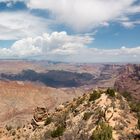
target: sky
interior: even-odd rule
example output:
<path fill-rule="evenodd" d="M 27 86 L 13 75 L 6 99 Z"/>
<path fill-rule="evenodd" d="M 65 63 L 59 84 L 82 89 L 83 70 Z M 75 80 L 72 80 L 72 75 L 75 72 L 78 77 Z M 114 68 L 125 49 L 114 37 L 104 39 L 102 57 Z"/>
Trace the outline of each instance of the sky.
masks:
<path fill-rule="evenodd" d="M 140 0 L 0 0 L 0 59 L 25 59 L 48 60 L 56 61 L 73 62 L 88 62 L 92 63 L 105 62 L 119 62 L 140 63 Z"/>

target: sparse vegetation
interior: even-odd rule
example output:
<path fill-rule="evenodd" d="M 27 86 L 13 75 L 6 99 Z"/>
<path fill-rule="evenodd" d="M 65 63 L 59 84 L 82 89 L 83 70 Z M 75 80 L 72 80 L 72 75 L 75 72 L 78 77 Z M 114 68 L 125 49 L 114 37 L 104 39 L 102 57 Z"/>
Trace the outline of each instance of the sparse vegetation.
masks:
<path fill-rule="evenodd" d="M 47 119 L 45 121 L 44 125 L 48 125 L 52 122 L 52 118 L 51 117 L 47 117 Z"/>
<path fill-rule="evenodd" d="M 140 103 L 132 102 L 130 103 L 131 111 L 137 112 L 136 113 L 140 112 Z"/>
<path fill-rule="evenodd" d="M 118 136 L 118 138 L 122 140 L 132 138 L 139 138 L 139 135 L 136 133 L 139 128 L 140 130 L 140 117 L 138 118 L 138 122 L 135 118 L 132 123 L 131 120 L 132 116 L 133 117 L 137 118 L 138 114 L 134 113 L 130 114 L 130 107 L 128 106 L 128 102 L 120 95 L 122 94 L 118 94 L 117 93 L 115 97 L 115 91 L 111 89 L 107 89 L 106 94 L 101 95 L 106 92 L 105 91 L 92 91 L 92 93 L 83 95 L 82 97 L 77 97 L 79 98 L 75 99 L 67 104 L 63 104 L 63 106 L 58 106 L 59 110 L 52 113 L 47 111 L 48 115 L 46 118 L 44 123 L 45 127 L 42 126 L 42 122 L 37 127 L 36 125 L 36 129 L 32 134 L 31 139 L 33 140 L 32 137 L 37 140 L 40 139 L 44 140 L 49 139 L 53 139 L 51 140 L 57 139 L 61 140 L 63 139 L 86 140 L 115 140 L 116 138 L 114 134 L 114 131 Z M 22 133 L 26 134 L 28 135 L 27 139 L 29 138 L 29 134 L 27 134 L 27 133 L 31 131 L 32 130 L 25 126 L 24 128 L 20 128 L 15 134 L 13 131 L 11 131 L 15 129 L 11 129 L 8 133 L 6 130 L 7 134 L 8 134 L 15 138 L 18 135 Z M 132 108 L 136 111 L 139 111 L 138 107 L 139 109 L 138 103 L 134 103 Z M 43 112 L 39 117 L 45 117 L 44 116 Z M 130 125 L 131 125 L 130 131 L 128 130 Z M 94 101 L 98 99 L 96 102 Z M 24 131 L 20 131 L 20 129 L 22 130 Z M 21 137 L 22 139 L 22 135 L 20 135 Z M 113 121 L 114 123 L 111 122 Z"/>
<path fill-rule="evenodd" d="M 89 119 L 93 113 L 91 112 L 85 112 L 83 117 L 83 121 L 84 119 L 85 121 Z"/>
<path fill-rule="evenodd" d="M 65 128 L 62 124 L 62 126 L 58 126 L 56 129 L 51 132 L 51 137 L 54 138 L 62 136 L 65 130 Z"/>
<path fill-rule="evenodd" d="M 102 96 L 101 95 L 99 92 L 98 92 L 94 90 L 93 93 L 90 94 L 89 102 L 90 101 L 94 101 Z"/>
<path fill-rule="evenodd" d="M 76 101 L 77 106 L 78 106 L 83 103 L 84 99 L 84 97 L 77 99 L 77 103 Z"/>
<path fill-rule="evenodd" d="M 93 132 L 92 136 L 91 137 L 92 140 L 112 140 L 112 127 L 107 124 L 103 122 L 101 123 L 99 124 L 101 125 L 97 126 L 97 127 Z"/>
<path fill-rule="evenodd" d="M 123 97 L 125 97 L 129 102 L 131 99 L 132 98 L 130 93 L 126 91 L 122 93 Z"/>
<path fill-rule="evenodd" d="M 58 115 L 53 117 L 53 120 L 56 124 L 58 127 L 61 123 L 61 126 L 66 127 L 66 121 L 68 113 L 69 112 L 63 111 L 65 112 L 62 112 Z"/>
<path fill-rule="evenodd" d="M 115 97 L 115 90 L 110 88 L 108 88 L 106 92 L 106 94 L 110 96 L 111 97 Z"/>
<path fill-rule="evenodd" d="M 123 95 L 127 100 L 129 104 L 131 111 L 136 113 L 137 115 L 138 120 L 137 125 L 137 127 L 140 131 L 140 103 L 138 102 L 134 102 L 136 101 L 132 98 L 130 93 L 126 91 L 126 92 L 123 93 Z M 137 136 L 139 136 L 138 134 Z"/>

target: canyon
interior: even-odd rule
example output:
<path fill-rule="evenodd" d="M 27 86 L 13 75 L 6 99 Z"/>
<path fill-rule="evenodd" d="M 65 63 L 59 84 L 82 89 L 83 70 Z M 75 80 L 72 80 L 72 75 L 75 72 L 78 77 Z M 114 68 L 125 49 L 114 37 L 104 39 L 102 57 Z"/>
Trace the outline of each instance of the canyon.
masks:
<path fill-rule="evenodd" d="M 57 62 L 46 61 L 8 60 L 1 60 L 0 63 L 1 64 L 0 71 L 0 128 L 2 132 L 2 137 L 6 135 L 6 140 L 7 140 L 9 136 L 11 137 L 10 131 L 5 130 L 10 127 L 13 129 L 21 128 L 21 132 L 25 126 L 31 128 L 27 131 L 34 134 L 33 129 L 31 122 L 34 113 L 37 114 L 37 108 L 44 109 L 51 113 L 55 113 L 59 105 L 70 103 L 81 98 L 87 94 L 87 95 L 96 89 L 105 91 L 104 90 L 108 88 L 113 88 L 116 90 L 116 94 L 122 95 L 127 92 L 127 96 L 131 96 L 132 100 L 139 102 L 140 100 L 140 82 L 140 64 L 77 64 Z M 44 132 L 43 128 L 41 133 L 37 128 L 37 136 Z M 129 109 L 130 116 L 134 116 L 133 115 Z M 116 101 L 116 106 L 122 106 L 117 103 Z M 136 124 L 136 117 L 133 125 Z M 104 101 L 103 97 L 100 99 Z M 26 133 L 27 137 L 30 135 Z M 116 135 L 115 135 L 115 137 L 121 137 Z M 78 114 L 81 116 L 82 113 Z M 129 107 L 129 102 L 127 104 Z"/>

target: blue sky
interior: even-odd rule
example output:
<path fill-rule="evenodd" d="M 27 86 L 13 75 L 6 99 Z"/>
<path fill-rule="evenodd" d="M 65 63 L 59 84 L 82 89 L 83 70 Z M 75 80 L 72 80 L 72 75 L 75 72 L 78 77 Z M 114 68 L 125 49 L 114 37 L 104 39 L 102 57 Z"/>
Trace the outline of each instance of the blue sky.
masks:
<path fill-rule="evenodd" d="M 61 0 L 0 0 L 0 58 L 28 58 L 41 59 L 54 60 L 78 62 L 140 62 L 140 0 L 107 0 Z"/>

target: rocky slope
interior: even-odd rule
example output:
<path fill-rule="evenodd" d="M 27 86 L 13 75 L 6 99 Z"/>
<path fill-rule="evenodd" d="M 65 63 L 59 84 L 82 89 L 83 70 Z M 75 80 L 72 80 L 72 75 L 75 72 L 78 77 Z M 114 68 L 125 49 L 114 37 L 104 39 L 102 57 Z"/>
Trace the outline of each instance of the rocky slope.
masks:
<path fill-rule="evenodd" d="M 139 64 L 135 65 L 129 64 L 130 65 L 126 65 L 121 73 L 119 77 L 116 81 L 114 86 L 116 90 L 122 93 L 122 94 L 128 92 L 126 93 L 130 94 L 131 97 L 138 101 L 140 101 L 140 66 Z"/>
<path fill-rule="evenodd" d="M 65 140 L 140 140 L 140 130 L 137 128 L 140 128 L 140 118 L 138 122 L 137 114 L 131 111 L 128 103 L 125 98 L 118 93 L 111 89 L 107 90 L 95 90 L 85 94 L 77 98 L 70 102 L 66 102 L 56 107 L 55 112 L 49 112 L 47 108 L 39 108 L 39 107 L 35 110 L 33 118 L 31 123 L 24 126 L 20 128 L 13 128 L 9 126 L 6 126 L 6 129 L 2 129 L 0 134 L 2 140 L 10 140 L 14 139 L 15 140 L 19 139 L 24 140 L 50 140 L 54 139 Z"/>
<path fill-rule="evenodd" d="M 76 88 L 67 89 L 69 88 L 65 89 L 66 88 L 60 89 L 53 88 L 46 86 L 42 85 L 38 83 L 27 82 L 17 81 L 0 81 L 0 126 L 5 126 L 3 125 L 9 124 L 18 126 L 22 126 L 25 122 L 30 121 L 31 117 L 32 117 L 33 111 L 37 106 L 43 107 L 47 107 L 49 110 L 53 110 L 57 105 L 66 101 L 71 100 L 75 97 L 76 97 L 82 94 L 83 93 L 82 89 L 74 89 Z"/>

